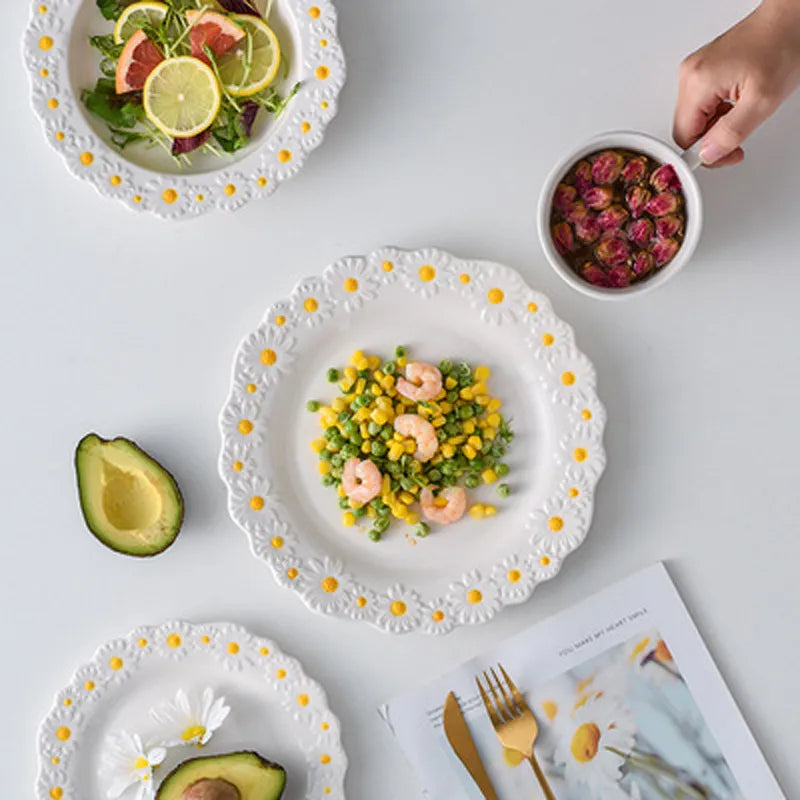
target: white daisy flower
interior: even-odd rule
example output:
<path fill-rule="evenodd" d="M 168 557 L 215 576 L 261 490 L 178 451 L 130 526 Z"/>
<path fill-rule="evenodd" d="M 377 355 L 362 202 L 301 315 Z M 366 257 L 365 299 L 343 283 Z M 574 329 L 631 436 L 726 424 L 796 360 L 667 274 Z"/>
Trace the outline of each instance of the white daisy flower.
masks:
<path fill-rule="evenodd" d="M 558 461 L 566 468 L 566 474 L 568 478 L 576 478 L 583 477 L 588 480 L 597 480 L 603 473 L 606 463 L 606 458 L 601 435 L 596 431 L 577 431 L 564 437 L 559 443 Z"/>
<path fill-rule="evenodd" d="M 260 443 L 263 434 L 259 422 L 259 407 L 254 401 L 230 397 L 222 413 L 220 422 L 226 441 L 238 442 L 246 446 L 252 447 Z"/>
<path fill-rule="evenodd" d="M 286 330 L 291 329 L 298 319 L 290 301 L 281 301 L 273 304 L 267 311 L 262 320 L 263 324 L 274 325 L 279 329 Z"/>
<path fill-rule="evenodd" d="M 293 554 L 284 556 L 282 555 L 270 557 L 269 562 L 272 567 L 274 577 L 278 584 L 286 588 L 298 589 L 298 579 L 305 565 L 301 559 Z"/>
<path fill-rule="evenodd" d="M 224 633 L 216 637 L 209 645 L 213 650 L 215 655 L 226 670 L 239 671 L 249 662 L 249 654 L 255 651 L 252 638 L 238 630 L 234 633 Z"/>
<path fill-rule="evenodd" d="M 76 713 L 73 705 L 68 707 L 63 704 L 48 717 L 40 735 L 40 740 L 49 752 L 58 752 L 61 756 L 74 750 L 76 733 L 82 718 L 80 714 Z"/>
<path fill-rule="evenodd" d="M 581 797 L 599 800 L 627 800 L 627 795 L 619 786 L 624 758 L 615 751 L 625 754 L 629 753 L 634 744 L 635 725 L 633 717 L 629 710 L 607 693 L 580 706 L 571 716 L 570 724 L 563 727 L 554 756 L 555 763 L 565 765 L 565 778 L 572 791 L 578 792 Z"/>
<path fill-rule="evenodd" d="M 445 599 L 441 598 L 425 605 L 421 610 L 421 629 L 426 633 L 433 635 L 439 635 L 447 633 L 455 627 L 456 621 L 455 615 L 451 612 Z"/>
<path fill-rule="evenodd" d="M 192 628 L 184 622 L 175 621 L 162 626 L 154 633 L 152 642 L 148 645 L 156 648 L 159 653 L 174 660 L 180 660 L 188 654 L 192 644 Z"/>
<path fill-rule="evenodd" d="M 521 557 L 513 554 L 494 567 L 492 574 L 494 582 L 499 588 L 500 596 L 505 603 L 519 603 L 528 598 L 533 590 L 537 581 L 535 574 Z"/>
<path fill-rule="evenodd" d="M 497 586 L 491 579 L 483 578 L 478 570 L 474 570 L 464 575 L 461 581 L 453 583 L 449 586 L 448 600 L 454 614 L 461 623 L 474 624 L 486 621 L 492 617 L 501 606 L 500 594 Z"/>
<path fill-rule="evenodd" d="M 107 737 L 102 757 L 101 768 L 106 778 L 108 785 L 106 796 L 112 799 L 121 797 L 129 788 L 136 787 L 136 792 L 130 796 L 136 800 L 151 800 L 155 795 L 155 788 L 153 778 L 153 769 L 162 763 L 167 754 L 164 747 L 144 746 L 139 734 L 131 734 L 124 730 Z"/>
<path fill-rule="evenodd" d="M 529 533 L 531 546 L 552 556 L 563 557 L 574 550 L 584 539 L 588 528 L 588 524 L 579 506 L 560 498 L 551 498 L 538 510 L 531 514 L 525 528 Z"/>
<path fill-rule="evenodd" d="M 283 328 L 267 323 L 248 336 L 239 348 L 236 361 L 236 371 L 241 371 L 246 376 L 254 381 L 255 388 L 248 383 L 245 390 L 252 394 L 257 394 L 260 386 L 271 386 L 278 382 L 283 374 L 287 373 L 294 359 L 293 352 L 297 341 Z"/>
<path fill-rule="evenodd" d="M 94 702 L 102 696 L 104 687 L 102 673 L 100 669 L 94 665 L 87 665 L 80 668 L 76 673 L 73 685 L 75 694 L 81 697 L 81 704 L 83 705 L 89 702 Z"/>
<path fill-rule="evenodd" d="M 362 585 L 353 584 L 351 589 L 347 594 L 346 604 L 344 606 L 345 612 L 351 618 L 355 620 L 372 620 L 376 612 L 376 602 L 377 596 L 374 591 L 368 589 Z"/>
<path fill-rule="evenodd" d="M 252 547 L 255 555 L 268 561 L 278 558 L 290 558 L 296 555 L 294 547 L 295 537 L 291 534 L 289 526 L 286 522 L 275 519 L 270 521 L 268 525 L 260 525 L 252 532 Z"/>
<path fill-rule="evenodd" d="M 574 350 L 575 344 L 572 328 L 566 323 L 551 316 L 539 316 L 540 311 L 531 316 L 536 318 L 533 322 L 533 326 L 526 341 L 535 358 L 549 362 L 565 354 Z"/>
<path fill-rule="evenodd" d="M 290 690 L 297 675 L 292 672 L 294 666 L 289 662 L 285 656 L 282 655 L 269 658 L 269 667 L 265 674 L 265 676 L 275 690 L 286 694 Z"/>
<path fill-rule="evenodd" d="M 378 598 L 375 620 L 377 625 L 393 633 L 405 633 L 419 626 L 423 605 L 417 592 L 407 589 L 398 583 L 389 588 L 385 594 Z"/>
<path fill-rule="evenodd" d="M 574 703 L 573 696 L 573 687 L 566 677 L 562 676 L 545 685 L 537 688 L 530 692 L 528 698 L 529 705 L 535 716 L 539 725 L 539 735 L 536 741 L 537 752 L 541 752 L 545 758 L 552 759 L 565 727 L 570 724 L 570 713 Z"/>
<path fill-rule="evenodd" d="M 373 270 L 369 268 L 364 258 L 351 258 L 342 259 L 326 269 L 323 277 L 327 287 L 328 294 L 334 301 L 343 305 L 346 311 L 350 312 L 361 307 L 366 300 L 375 299 L 380 282 Z"/>
<path fill-rule="evenodd" d="M 219 729 L 230 712 L 230 707 L 226 705 L 224 696 L 216 697 L 212 688 L 206 687 L 200 697 L 190 697 L 185 690 L 179 689 L 176 693 L 174 701 L 168 701 L 150 709 L 150 717 L 160 727 L 165 746 L 169 747 L 179 745 L 196 745 L 201 747 L 208 743 L 215 731 Z"/>
<path fill-rule="evenodd" d="M 255 182 L 240 173 L 227 173 L 220 176 L 215 183 L 214 194 L 225 199 L 220 202 L 220 207 L 227 211 L 233 211 L 241 207 L 252 197 L 255 187 Z"/>
<path fill-rule="evenodd" d="M 485 323 L 496 325 L 506 322 L 514 323 L 523 319 L 528 312 L 523 307 L 523 297 L 529 293 L 519 276 L 500 266 L 490 263 L 482 263 L 470 283 L 473 285 L 472 294 L 473 304 L 479 309 L 481 318 Z"/>
<path fill-rule="evenodd" d="M 350 576 L 345 572 L 341 561 L 336 560 L 326 557 L 322 559 L 311 558 L 307 561 L 306 566 L 297 581 L 299 591 L 312 609 L 326 613 L 335 613 L 350 605 L 348 595 L 351 582 Z"/>
<path fill-rule="evenodd" d="M 526 287 L 521 299 L 522 303 L 522 309 L 524 313 L 521 318 L 530 326 L 536 326 L 544 318 L 551 318 L 553 313 L 551 304 L 548 298 L 537 292 L 532 291 Z"/>
<path fill-rule="evenodd" d="M 141 650 L 137 647 L 132 647 L 130 642 L 125 639 L 118 639 L 107 643 L 100 648 L 95 657 L 94 663 L 98 665 L 101 671 L 103 683 L 106 687 L 120 682 L 126 679 L 132 666 L 136 664 L 141 656 Z"/>
<path fill-rule="evenodd" d="M 473 262 L 461 262 L 449 265 L 445 271 L 444 276 L 446 285 L 453 291 L 468 300 L 475 306 L 474 299 L 480 283 L 479 279 L 480 271 L 483 265 Z"/>
<path fill-rule="evenodd" d="M 541 381 L 552 394 L 555 401 L 572 405 L 576 395 L 593 391 L 596 384 L 596 372 L 590 361 L 582 354 L 571 352 L 558 355 L 549 361 L 549 371 L 541 374 Z"/>
<path fill-rule="evenodd" d="M 232 484 L 240 482 L 242 479 L 251 478 L 255 465 L 252 455 L 253 447 L 239 439 L 226 439 L 220 458 L 219 466 L 224 475 L 226 482 Z"/>
<path fill-rule="evenodd" d="M 240 526 L 249 532 L 270 530 L 279 512 L 279 507 L 277 501 L 270 497 L 271 487 L 268 480 L 255 476 L 249 479 L 245 479 L 233 487 L 233 491 L 229 499 L 229 508 L 232 517 Z"/>
<path fill-rule="evenodd" d="M 538 549 L 529 557 L 527 562 L 537 584 L 551 579 L 557 575 L 562 565 L 562 560 L 554 555 L 548 553 L 541 549 Z"/>
<path fill-rule="evenodd" d="M 569 402 L 574 413 L 573 417 L 576 430 L 586 433 L 592 430 L 599 430 L 605 427 L 607 416 L 605 408 L 594 392 L 579 391 L 572 395 Z"/>
<path fill-rule="evenodd" d="M 325 283 L 320 279 L 303 280 L 293 291 L 291 297 L 293 314 L 300 322 L 313 327 L 319 324 L 332 315 L 334 309 L 334 305 L 326 290 Z"/>
<path fill-rule="evenodd" d="M 369 267 L 372 271 L 378 283 L 384 286 L 388 285 L 396 281 L 399 275 L 398 266 L 402 257 L 402 253 L 394 248 L 383 248 L 374 251 L 368 256 L 367 261 Z"/>
<path fill-rule="evenodd" d="M 449 259 L 440 252 L 433 249 L 427 249 L 408 254 L 402 254 L 402 263 L 398 268 L 404 284 L 410 291 L 427 299 L 437 295 L 442 285 L 446 285 Z"/>
<path fill-rule="evenodd" d="M 586 475 L 582 474 L 567 474 L 562 480 L 559 486 L 559 490 L 564 498 L 581 505 L 591 505 L 594 493 L 594 484 L 588 480 Z"/>

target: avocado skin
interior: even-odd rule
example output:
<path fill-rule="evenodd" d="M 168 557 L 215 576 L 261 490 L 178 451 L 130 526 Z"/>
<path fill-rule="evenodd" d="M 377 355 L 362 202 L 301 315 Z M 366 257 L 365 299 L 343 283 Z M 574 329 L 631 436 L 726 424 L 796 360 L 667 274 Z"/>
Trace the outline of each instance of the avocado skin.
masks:
<path fill-rule="evenodd" d="M 184 518 L 185 508 L 183 496 L 179 486 L 173 474 L 159 462 L 151 456 L 133 440 L 120 436 L 108 440 L 93 431 L 81 438 L 77 445 L 74 458 L 80 507 L 85 524 L 94 537 L 102 544 L 114 552 L 136 558 L 149 558 L 159 555 L 171 547 L 181 530 Z M 170 484 L 177 498 L 177 516 L 173 523 L 171 535 L 164 545 L 158 550 L 146 553 L 132 553 L 116 545 L 109 537 L 105 537 L 98 532 L 94 522 L 88 512 L 81 487 L 81 470 L 80 459 L 83 449 L 87 448 L 91 440 L 96 440 L 101 446 L 118 442 L 123 442 L 133 449 L 142 460 L 156 466 Z"/>
<path fill-rule="evenodd" d="M 279 793 L 273 799 L 278 800 L 282 796 L 286 781 L 286 771 L 282 766 L 265 758 L 255 751 L 249 750 L 242 750 L 215 756 L 197 757 L 184 761 L 172 770 L 162 781 L 155 795 L 155 800 L 180 800 L 180 796 L 173 797 L 169 793 L 173 785 L 189 765 L 195 765 L 201 762 L 213 762 L 232 760 L 242 757 L 257 760 L 260 766 L 272 773 L 279 772 L 283 780 Z M 194 780 L 202 779 L 202 775 L 198 775 Z M 224 775 L 218 776 L 226 779 Z"/>

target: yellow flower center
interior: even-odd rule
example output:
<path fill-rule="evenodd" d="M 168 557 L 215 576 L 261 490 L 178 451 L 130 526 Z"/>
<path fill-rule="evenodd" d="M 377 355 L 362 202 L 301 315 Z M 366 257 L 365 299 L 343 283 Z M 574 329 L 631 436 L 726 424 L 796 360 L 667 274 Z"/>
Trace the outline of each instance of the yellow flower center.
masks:
<path fill-rule="evenodd" d="M 564 526 L 564 523 L 562 518 L 558 516 L 552 516 L 548 521 L 548 526 L 550 530 L 554 532 L 558 532 L 562 530 Z"/>
<path fill-rule="evenodd" d="M 317 311 L 318 307 L 318 303 L 316 299 L 312 297 L 310 297 L 305 300 L 303 304 L 304 310 L 308 313 L 313 313 Z"/>
<path fill-rule="evenodd" d="M 350 277 L 345 280 L 344 284 L 344 288 L 348 293 L 352 293 L 357 291 L 359 286 L 357 278 Z"/>
<path fill-rule="evenodd" d="M 497 288 L 493 288 L 489 290 L 487 297 L 488 301 L 493 304 L 499 304 L 503 302 L 504 297 L 504 293 L 501 289 Z"/>
<path fill-rule="evenodd" d="M 572 738 L 570 749 L 575 760 L 580 763 L 588 763 L 595 757 L 598 751 L 600 736 L 600 730 L 596 724 L 589 722 L 582 725 L 576 730 Z"/>
<path fill-rule="evenodd" d="M 405 614 L 407 609 L 406 605 L 403 601 L 397 600 L 391 604 L 390 609 L 393 616 L 399 617 Z"/>
<path fill-rule="evenodd" d="M 436 269 L 431 265 L 424 265 L 419 268 L 418 274 L 421 281 L 426 282 L 433 281 L 436 275 Z"/>
<path fill-rule="evenodd" d="M 267 366 L 271 366 L 275 364 L 277 360 L 277 354 L 272 348 L 266 348 L 261 352 L 260 359 L 263 365 Z"/>
<path fill-rule="evenodd" d="M 574 449 L 573 454 L 574 461 L 581 462 L 585 461 L 588 457 L 588 452 L 584 447 L 579 447 Z"/>
<path fill-rule="evenodd" d="M 482 602 L 482 593 L 476 589 L 471 589 L 467 594 L 467 599 L 470 604 L 477 604 Z"/>
<path fill-rule="evenodd" d="M 558 706 L 556 702 L 552 700 L 546 700 L 541 703 L 542 710 L 549 721 L 552 722 L 556 717 L 558 713 Z"/>
<path fill-rule="evenodd" d="M 646 637 L 638 642 L 635 646 L 631 652 L 630 659 L 632 661 L 634 661 L 650 643 L 650 637 Z"/>
<path fill-rule="evenodd" d="M 561 380 L 562 384 L 566 386 L 570 386 L 575 384 L 576 378 L 574 373 L 567 371 L 562 373 Z"/>
<path fill-rule="evenodd" d="M 519 582 L 522 576 L 520 571 L 516 569 L 511 569 L 507 574 L 507 580 L 512 583 Z"/>
<path fill-rule="evenodd" d="M 206 734 L 206 728 L 201 725 L 191 725 L 184 730 L 181 736 L 183 741 L 190 741 L 194 739 L 200 739 Z"/>
<path fill-rule="evenodd" d="M 137 770 L 145 769 L 149 767 L 150 765 L 147 759 L 140 756 L 136 760 L 133 767 Z"/>
<path fill-rule="evenodd" d="M 333 593 L 337 591 L 339 585 L 337 579 L 332 576 L 328 576 L 322 580 L 321 584 L 321 588 L 327 593 Z"/>

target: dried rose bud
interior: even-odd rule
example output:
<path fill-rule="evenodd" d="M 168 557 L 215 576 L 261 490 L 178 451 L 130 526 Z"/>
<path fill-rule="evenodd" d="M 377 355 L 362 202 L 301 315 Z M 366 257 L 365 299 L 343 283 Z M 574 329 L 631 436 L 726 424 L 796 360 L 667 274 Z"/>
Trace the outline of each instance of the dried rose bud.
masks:
<path fill-rule="evenodd" d="M 601 233 L 601 228 L 597 216 L 590 214 L 575 224 L 575 233 L 578 239 L 583 243 L 590 244 L 596 241 L 599 237 Z"/>
<path fill-rule="evenodd" d="M 590 261 L 585 263 L 581 269 L 581 276 L 590 283 L 596 286 L 610 288 L 611 282 L 602 268 Z"/>
<path fill-rule="evenodd" d="M 598 222 L 601 229 L 605 231 L 619 229 L 627 219 L 629 215 L 626 209 L 619 205 L 613 205 L 600 213 L 598 217 Z"/>
<path fill-rule="evenodd" d="M 592 165 L 592 177 L 596 184 L 610 184 L 617 180 L 620 174 L 623 164 L 623 156 L 619 153 L 609 150 L 601 153 L 594 158 Z"/>
<path fill-rule="evenodd" d="M 625 262 L 629 255 L 629 247 L 623 236 L 616 232 L 603 238 L 596 244 L 594 252 L 598 260 L 603 266 L 610 267 L 616 266 Z"/>
<path fill-rule="evenodd" d="M 575 169 L 575 185 L 579 193 L 582 194 L 592 186 L 592 165 L 587 161 L 580 161 Z"/>
<path fill-rule="evenodd" d="M 654 226 L 652 221 L 648 218 L 642 218 L 631 222 L 626 231 L 630 240 L 639 247 L 646 247 L 652 239 L 654 232 Z"/>
<path fill-rule="evenodd" d="M 608 271 L 608 278 L 613 288 L 624 288 L 630 285 L 633 275 L 630 269 L 624 265 L 619 265 Z"/>
<path fill-rule="evenodd" d="M 663 192 L 653 197 L 646 205 L 645 210 L 654 217 L 663 216 L 675 212 L 679 205 L 679 199 L 677 195 L 669 192 Z"/>
<path fill-rule="evenodd" d="M 680 246 L 676 240 L 671 238 L 661 238 L 656 240 L 651 249 L 655 262 L 657 266 L 662 266 L 669 262 L 676 254 Z"/>
<path fill-rule="evenodd" d="M 631 211 L 632 216 L 636 219 L 642 214 L 645 207 L 651 198 L 652 195 L 650 191 L 641 186 L 636 185 L 630 188 L 626 194 L 626 202 Z"/>
<path fill-rule="evenodd" d="M 606 208 L 610 205 L 613 198 L 613 190 L 607 186 L 592 186 L 583 194 L 583 198 L 587 206 L 593 209 L 602 209 Z"/>
<path fill-rule="evenodd" d="M 640 277 L 649 273 L 655 267 L 655 261 L 653 255 L 649 252 L 645 251 L 641 251 L 636 254 L 633 263 L 633 270 L 636 275 Z"/>
<path fill-rule="evenodd" d="M 589 212 L 584 202 L 579 200 L 569 205 L 566 210 L 563 212 L 565 217 L 569 222 L 576 223 L 586 218 Z"/>
<path fill-rule="evenodd" d="M 673 236 L 681 230 L 683 225 L 683 221 L 681 217 L 677 215 L 667 215 L 656 219 L 656 233 L 659 238 L 668 238 Z"/>
<path fill-rule="evenodd" d="M 674 168 L 671 164 L 664 164 L 653 172 L 650 178 L 650 183 L 659 193 L 667 190 L 676 191 L 682 188 L 681 182 Z"/>
<path fill-rule="evenodd" d="M 562 255 L 572 252 L 575 248 L 575 244 L 574 240 L 572 227 L 567 222 L 563 221 L 555 224 L 552 229 L 552 236 L 554 244 L 558 252 Z"/>
<path fill-rule="evenodd" d="M 577 191 L 575 187 L 561 182 L 556 188 L 553 199 L 553 204 L 556 209 L 563 213 L 575 200 L 577 195 Z"/>
<path fill-rule="evenodd" d="M 626 163 L 621 172 L 622 179 L 626 185 L 639 182 L 645 176 L 646 168 L 646 160 L 642 156 L 633 158 Z"/>

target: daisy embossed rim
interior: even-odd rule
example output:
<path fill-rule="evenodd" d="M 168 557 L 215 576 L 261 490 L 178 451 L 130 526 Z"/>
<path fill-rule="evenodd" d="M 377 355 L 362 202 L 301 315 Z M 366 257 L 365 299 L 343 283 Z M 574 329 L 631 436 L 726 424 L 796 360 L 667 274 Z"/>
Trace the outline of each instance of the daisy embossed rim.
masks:
<path fill-rule="evenodd" d="M 595 368 L 576 346 L 572 329 L 555 315 L 547 297 L 529 287 L 518 272 L 495 263 L 460 259 L 433 247 L 412 252 L 386 246 L 363 257 L 343 257 L 318 276 L 299 281 L 290 297 L 269 307 L 260 325 L 241 344 L 234 359 L 232 387 L 220 417 L 222 440 L 219 469 L 227 488 L 230 516 L 247 535 L 253 555 L 269 564 L 278 583 L 297 592 L 311 609 L 331 616 L 361 620 L 388 632 L 445 634 L 456 626 L 489 621 L 502 607 L 527 600 L 538 584 L 557 575 L 564 558 L 582 543 L 591 523 L 595 488 L 606 464 L 602 439 L 606 412 L 597 395 Z M 342 528 L 339 511 L 320 482 L 316 455 L 308 445 L 320 433 L 317 417 L 306 410 L 307 399 L 323 400 L 332 392 L 325 379 L 326 368 L 341 363 L 354 350 L 382 353 L 405 344 L 418 360 L 438 362 L 443 356 L 487 365 L 516 435 L 509 457 L 512 496 L 499 502 L 489 485 L 474 500 L 497 503 L 498 514 L 483 520 L 464 519 L 423 539 L 394 529 L 377 545 L 356 528 Z"/>

